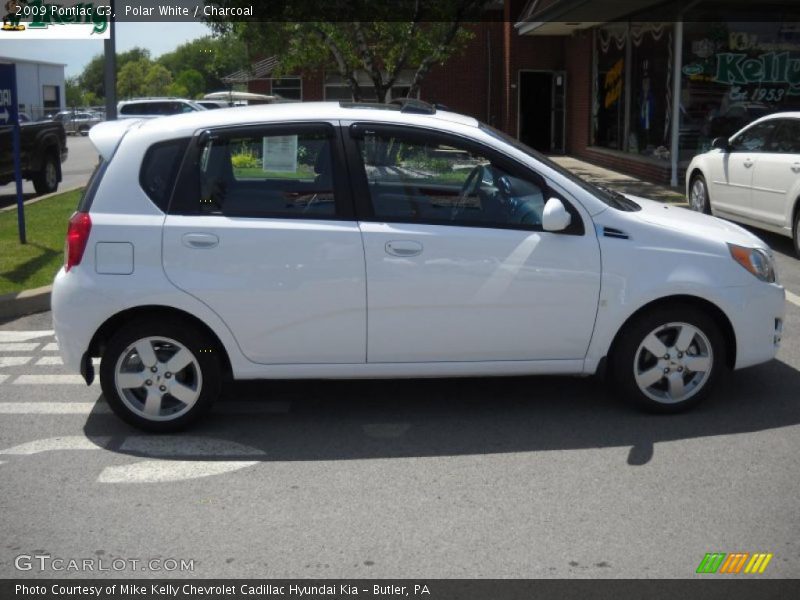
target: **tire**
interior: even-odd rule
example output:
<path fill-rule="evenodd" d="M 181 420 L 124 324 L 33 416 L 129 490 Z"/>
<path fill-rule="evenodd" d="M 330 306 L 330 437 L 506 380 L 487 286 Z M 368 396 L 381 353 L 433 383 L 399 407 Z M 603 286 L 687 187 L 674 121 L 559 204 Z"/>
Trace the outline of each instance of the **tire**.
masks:
<path fill-rule="evenodd" d="M 692 210 L 706 214 L 711 214 L 710 201 L 707 184 L 705 179 L 701 173 L 693 176 L 690 184 L 688 201 Z"/>
<path fill-rule="evenodd" d="M 793 227 L 793 243 L 796 256 L 800 259 L 800 209 L 795 211 Z"/>
<path fill-rule="evenodd" d="M 33 178 L 33 182 L 34 188 L 37 194 L 45 194 L 55 192 L 58 187 L 58 164 L 56 158 L 53 153 L 48 151 L 45 155 L 41 168 Z"/>
<path fill-rule="evenodd" d="M 626 399 L 644 411 L 661 413 L 677 413 L 695 406 L 711 393 L 722 371 L 726 370 L 726 347 L 719 326 L 708 314 L 690 305 L 657 307 L 635 318 L 625 326 L 614 348 L 611 363 L 614 382 Z"/>
<path fill-rule="evenodd" d="M 100 364 L 100 381 L 104 396 L 114 413 L 127 423 L 145 431 L 163 433 L 181 430 L 197 420 L 207 411 L 220 394 L 222 375 L 219 354 L 213 341 L 193 324 L 181 320 L 145 319 L 131 322 L 118 330 L 108 342 Z M 169 361 L 177 356 L 178 363 L 170 370 Z M 153 401 L 148 408 L 148 400 Z"/>
<path fill-rule="evenodd" d="M 88 136 L 89 130 L 89 128 L 85 126 L 81 126 L 78 131 L 78 133 L 82 136 Z"/>

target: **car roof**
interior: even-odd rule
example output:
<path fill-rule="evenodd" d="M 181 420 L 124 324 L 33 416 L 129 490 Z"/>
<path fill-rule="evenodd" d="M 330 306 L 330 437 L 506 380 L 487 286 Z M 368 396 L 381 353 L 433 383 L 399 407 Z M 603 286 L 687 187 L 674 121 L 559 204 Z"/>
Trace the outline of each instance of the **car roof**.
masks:
<path fill-rule="evenodd" d="M 379 122 L 403 124 L 434 125 L 444 125 L 448 123 L 477 127 L 479 123 L 475 118 L 447 111 L 438 110 L 431 114 L 408 113 L 399 111 L 399 107 L 391 105 L 375 106 L 361 104 L 332 102 L 303 102 L 301 103 L 281 103 L 222 108 L 218 110 L 189 113 L 161 117 L 144 122 L 140 128 L 142 133 L 171 130 L 172 134 L 189 134 L 201 129 L 261 123 L 296 121 L 315 121 L 338 120 Z"/>
<path fill-rule="evenodd" d="M 762 116 L 756 121 L 764 121 L 779 118 L 795 118 L 800 119 L 800 111 L 786 111 L 784 112 L 777 112 Z"/>

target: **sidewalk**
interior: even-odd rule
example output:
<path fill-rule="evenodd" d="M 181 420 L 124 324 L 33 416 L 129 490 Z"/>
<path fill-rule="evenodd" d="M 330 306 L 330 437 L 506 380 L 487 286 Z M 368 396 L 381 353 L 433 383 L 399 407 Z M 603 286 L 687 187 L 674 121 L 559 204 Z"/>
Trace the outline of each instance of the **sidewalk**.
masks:
<path fill-rule="evenodd" d="M 577 175 L 586 180 L 622 193 L 634 195 L 663 202 L 676 203 L 687 203 L 684 194 L 680 188 L 673 188 L 640 180 L 624 174 L 586 162 L 571 156 L 549 156 L 550 159 Z"/>

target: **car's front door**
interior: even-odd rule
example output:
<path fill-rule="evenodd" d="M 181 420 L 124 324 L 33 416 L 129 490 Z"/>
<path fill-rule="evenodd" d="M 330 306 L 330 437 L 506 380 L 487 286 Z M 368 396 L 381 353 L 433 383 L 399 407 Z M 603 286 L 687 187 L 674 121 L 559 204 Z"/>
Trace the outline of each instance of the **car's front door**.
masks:
<path fill-rule="evenodd" d="M 600 284 L 600 259 L 597 236 L 572 204 L 572 226 L 561 234 L 542 231 L 541 218 L 545 201 L 555 194 L 541 176 L 490 150 L 455 137 L 398 127 L 376 127 L 354 124 L 349 130 L 350 163 L 360 165 L 354 179 L 366 257 L 368 289 L 368 362 L 438 362 L 583 359 L 594 327 Z"/>
<path fill-rule="evenodd" d="M 780 227 L 791 227 L 792 208 L 800 183 L 800 119 L 788 118 L 776 120 L 777 126 L 764 150 L 760 155 L 753 173 L 752 218 L 770 225 Z"/>
<path fill-rule="evenodd" d="M 166 275 L 179 288 L 196 297 L 216 312 L 227 323 L 243 353 L 253 362 L 268 364 L 316 363 L 364 363 L 366 359 L 366 299 L 363 245 L 349 198 L 344 165 L 333 125 L 304 123 L 269 127 L 251 127 L 209 132 L 195 139 L 178 183 L 164 226 L 163 261 Z"/>
<path fill-rule="evenodd" d="M 752 194 L 753 174 L 760 156 L 775 126 L 774 120 L 753 125 L 731 139 L 729 150 L 716 156 L 711 168 L 710 195 L 715 210 L 734 215 L 752 217 Z"/>

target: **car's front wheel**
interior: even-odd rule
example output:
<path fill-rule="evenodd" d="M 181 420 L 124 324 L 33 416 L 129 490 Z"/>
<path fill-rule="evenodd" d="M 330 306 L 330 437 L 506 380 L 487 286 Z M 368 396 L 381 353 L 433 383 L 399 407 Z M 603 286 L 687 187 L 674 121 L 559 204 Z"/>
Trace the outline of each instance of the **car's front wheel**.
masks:
<path fill-rule="evenodd" d="M 726 350 L 722 334 L 716 322 L 704 312 L 692 306 L 658 307 L 635 318 L 621 333 L 612 356 L 612 373 L 618 386 L 626 398 L 642 408 L 653 412 L 672 413 L 690 408 L 709 395 L 726 363 Z"/>
<path fill-rule="evenodd" d="M 800 210 L 796 210 L 795 213 L 793 225 L 793 243 L 796 256 L 800 259 Z"/>
<path fill-rule="evenodd" d="M 221 384 L 221 368 L 218 354 L 208 336 L 189 323 L 161 320 L 134 321 L 119 330 L 108 342 L 100 364 L 100 380 L 104 396 L 112 410 L 127 423 L 144 430 L 155 432 L 169 432 L 184 428 L 207 411 L 219 395 Z"/>
<path fill-rule="evenodd" d="M 711 214 L 710 206 L 710 202 L 707 184 L 702 174 L 698 174 L 693 177 L 690 185 L 689 202 L 691 209 L 705 214 Z"/>

